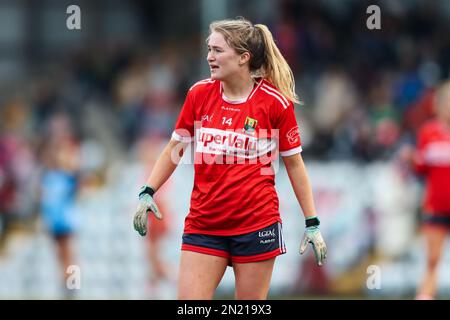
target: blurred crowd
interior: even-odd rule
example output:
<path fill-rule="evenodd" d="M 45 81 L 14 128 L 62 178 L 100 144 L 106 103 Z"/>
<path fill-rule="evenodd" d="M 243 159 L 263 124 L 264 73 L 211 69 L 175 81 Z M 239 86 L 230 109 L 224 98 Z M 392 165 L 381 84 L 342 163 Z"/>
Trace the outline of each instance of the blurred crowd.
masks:
<path fill-rule="evenodd" d="M 366 21 L 369 16 L 366 12 L 367 2 L 348 2 L 337 10 L 293 1 L 287 1 L 283 7 L 283 17 L 275 27 L 277 39 L 296 76 L 298 92 L 305 100 L 304 117 L 300 116 L 300 123 L 307 122 L 311 138 L 306 154 L 328 160 L 339 159 L 354 159 L 363 161 L 388 160 L 401 142 L 413 139 L 416 129 L 432 115 L 432 98 L 436 83 L 449 76 L 450 64 L 450 41 L 447 35 L 450 30 L 448 19 L 443 17 L 436 3 L 426 2 L 413 4 L 406 1 L 395 8 L 390 8 L 389 1 L 381 4 L 381 30 L 369 30 L 366 26 Z"/>
<path fill-rule="evenodd" d="M 104 183 L 107 170 L 116 161 L 130 161 L 136 157 L 136 147 L 150 139 L 169 139 L 188 87 L 198 80 L 209 76 L 201 73 L 201 65 L 205 64 L 204 43 L 199 32 L 183 39 L 168 39 L 154 43 L 143 39 L 138 43 L 123 44 L 106 41 L 72 51 L 55 62 L 44 61 L 37 72 L 31 73 L 19 86 L 3 95 L 0 101 L 0 235 L 4 236 L 10 225 L 34 218 L 42 209 L 41 183 L 44 170 L 57 163 L 58 170 L 71 172 L 75 178 L 78 191 Z M 434 2 L 420 1 L 413 5 L 382 7 L 381 30 L 370 30 L 366 28 L 367 4 L 363 1 L 345 1 L 339 6 L 334 2 L 280 1 L 277 7 L 278 16 L 269 21 L 259 21 L 257 16 L 248 16 L 251 20 L 268 24 L 295 74 L 297 92 L 304 103 L 296 108 L 306 157 L 327 161 L 350 160 L 363 163 L 392 160 L 402 143 L 411 143 L 418 127 L 432 116 L 433 93 L 438 82 L 450 75 L 450 22 Z M 71 161 L 74 151 L 78 154 L 77 164 Z"/>

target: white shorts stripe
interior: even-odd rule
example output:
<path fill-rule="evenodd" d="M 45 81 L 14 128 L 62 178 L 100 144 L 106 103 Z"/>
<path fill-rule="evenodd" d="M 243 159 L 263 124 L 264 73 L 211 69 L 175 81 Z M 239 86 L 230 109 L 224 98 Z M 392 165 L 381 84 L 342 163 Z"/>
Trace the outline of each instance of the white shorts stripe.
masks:
<path fill-rule="evenodd" d="M 286 248 L 283 236 L 282 229 L 282 224 L 278 222 L 279 241 L 279 248 L 281 253 L 286 253 Z"/>
<path fill-rule="evenodd" d="M 282 254 L 283 250 L 282 252 L 282 246 L 281 233 L 280 224 L 278 221 L 278 231 L 279 245 L 279 249 Z"/>

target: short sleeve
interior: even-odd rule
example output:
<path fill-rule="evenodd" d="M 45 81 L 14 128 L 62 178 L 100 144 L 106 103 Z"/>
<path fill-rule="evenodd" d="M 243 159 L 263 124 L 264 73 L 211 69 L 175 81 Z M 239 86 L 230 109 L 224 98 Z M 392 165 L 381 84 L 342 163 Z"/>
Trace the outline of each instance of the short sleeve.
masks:
<path fill-rule="evenodd" d="M 182 142 L 192 142 L 194 138 L 194 123 L 195 119 L 193 91 L 188 91 L 186 98 L 181 111 L 179 115 L 176 123 L 175 128 L 172 134 L 172 139 Z"/>
<path fill-rule="evenodd" d="M 287 108 L 279 108 L 276 117 L 276 127 L 279 131 L 279 150 L 281 156 L 290 156 L 302 152 L 300 133 L 299 132 L 299 127 L 295 116 L 294 107 L 291 102 Z"/>

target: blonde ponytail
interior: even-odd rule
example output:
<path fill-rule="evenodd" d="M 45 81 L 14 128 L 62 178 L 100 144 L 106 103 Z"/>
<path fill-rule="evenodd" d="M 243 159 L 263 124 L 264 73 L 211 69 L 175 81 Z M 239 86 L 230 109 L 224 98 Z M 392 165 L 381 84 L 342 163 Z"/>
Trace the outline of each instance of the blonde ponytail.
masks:
<path fill-rule="evenodd" d="M 295 81 L 294 76 L 290 67 L 282 55 L 275 43 L 271 32 L 264 24 L 256 24 L 255 27 L 261 30 L 261 31 L 265 46 L 266 56 L 265 62 L 263 65 L 265 78 L 278 88 L 283 95 L 289 100 L 295 103 L 301 103 L 295 91 Z"/>
<path fill-rule="evenodd" d="M 249 65 L 250 71 L 254 77 L 264 77 L 276 87 L 286 98 L 294 103 L 301 103 L 295 91 L 295 80 L 291 69 L 279 50 L 275 43 L 272 35 L 267 26 L 260 24 L 253 25 L 251 22 L 243 18 L 215 21 L 210 24 L 210 32 L 218 32 L 222 34 L 229 45 L 239 54 L 250 51 L 251 57 Z"/>

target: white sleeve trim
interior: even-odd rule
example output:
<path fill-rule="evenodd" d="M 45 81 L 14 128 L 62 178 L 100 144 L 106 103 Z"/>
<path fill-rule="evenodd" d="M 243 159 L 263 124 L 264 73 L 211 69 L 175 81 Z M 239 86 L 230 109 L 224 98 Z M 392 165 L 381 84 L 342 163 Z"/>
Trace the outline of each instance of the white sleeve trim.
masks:
<path fill-rule="evenodd" d="M 302 151 L 302 147 L 300 146 L 289 150 L 280 152 L 280 155 L 284 157 L 293 155 L 299 153 L 303 152 Z"/>
<path fill-rule="evenodd" d="M 185 143 L 189 143 L 193 141 L 194 139 L 194 137 L 185 137 L 178 134 L 174 131 L 172 134 L 172 139 L 178 141 Z"/>

